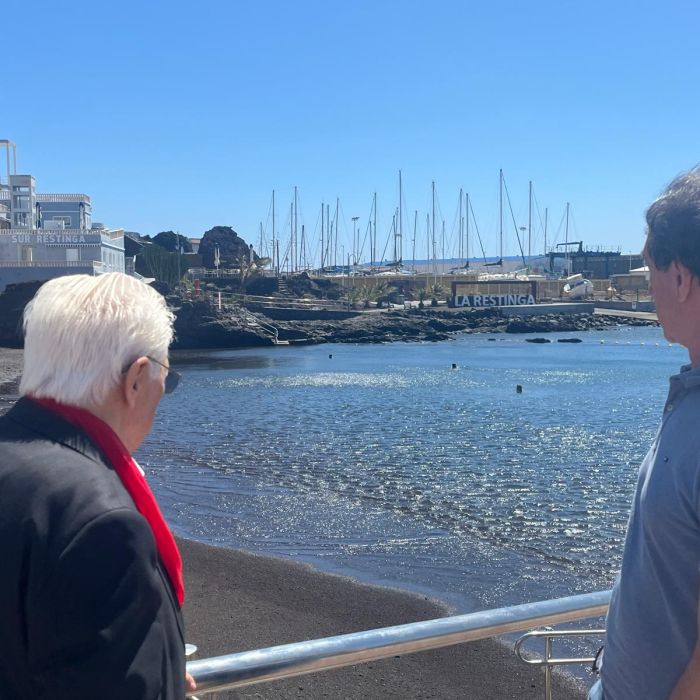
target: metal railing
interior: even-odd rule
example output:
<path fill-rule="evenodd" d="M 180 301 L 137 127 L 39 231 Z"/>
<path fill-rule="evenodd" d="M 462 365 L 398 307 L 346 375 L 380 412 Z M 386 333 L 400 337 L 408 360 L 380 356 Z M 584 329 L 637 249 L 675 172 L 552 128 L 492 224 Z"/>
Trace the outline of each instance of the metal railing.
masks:
<path fill-rule="evenodd" d="M 537 602 L 336 636 L 192 661 L 187 664 L 187 671 L 197 680 L 197 695 L 224 690 L 377 660 L 395 656 L 480 640 L 543 626 L 604 615 L 607 610 L 611 594 L 609 590 Z"/>
<path fill-rule="evenodd" d="M 347 304 L 341 301 L 317 299 L 278 297 L 270 297 L 250 295 L 234 295 L 230 295 L 245 304 L 248 303 L 267 308 L 289 308 L 313 310 L 347 310 Z"/>
<path fill-rule="evenodd" d="M 289 308 L 311 310 L 347 310 L 347 304 L 339 301 L 329 300 L 300 298 L 278 297 L 271 297 L 228 292 L 213 291 L 214 298 L 218 299 L 219 293 L 223 304 L 245 305 L 249 304 L 256 307 L 265 308 L 281 308 L 285 309 Z M 213 290 L 204 290 L 204 294 L 211 294 Z"/>
<path fill-rule="evenodd" d="M 596 660 L 596 656 L 584 657 L 557 657 L 553 655 L 553 641 L 557 639 L 577 637 L 603 637 L 606 633 L 606 629 L 572 630 L 554 630 L 548 628 L 541 630 L 535 630 L 527 633 L 518 639 L 515 644 L 514 651 L 519 660 L 529 665 L 544 666 L 545 670 L 545 700 L 552 700 L 552 673 L 555 666 L 562 665 L 584 664 L 592 666 Z M 528 658 L 523 655 L 522 646 L 526 641 L 536 638 L 542 638 L 544 642 L 544 652 L 541 658 Z"/>
<path fill-rule="evenodd" d="M 0 260 L 0 267 L 9 268 L 90 268 L 96 270 L 100 270 L 105 266 L 101 261 L 87 260 L 65 261 L 67 260 L 46 260 L 16 261 Z"/>
<path fill-rule="evenodd" d="M 91 203 L 91 197 L 85 194 L 75 194 L 71 193 L 67 194 L 43 194 L 35 193 L 35 197 L 36 201 L 41 202 L 58 203 L 68 201 L 73 201 Z M 6 190 L 0 190 L 0 200 L 10 200 L 10 193 Z"/>
<path fill-rule="evenodd" d="M 243 318 L 252 328 L 259 327 L 263 333 L 269 337 L 275 345 L 279 344 L 278 329 L 274 326 L 251 314 L 245 307 L 241 307 L 242 314 Z"/>

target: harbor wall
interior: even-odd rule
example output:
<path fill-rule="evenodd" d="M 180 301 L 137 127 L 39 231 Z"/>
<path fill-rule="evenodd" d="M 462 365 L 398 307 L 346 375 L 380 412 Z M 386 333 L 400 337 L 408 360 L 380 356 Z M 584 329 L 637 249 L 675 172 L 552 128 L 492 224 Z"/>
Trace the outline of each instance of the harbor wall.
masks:
<path fill-rule="evenodd" d="M 648 312 L 654 312 L 656 309 L 654 301 L 650 300 L 646 301 L 620 301 L 615 300 L 611 301 L 596 301 L 595 306 L 602 309 Z"/>
<path fill-rule="evenodd" d="M 298 320 L 302 321 L 327 320 L 342 320 L 355 317 L 362 313 L 359 311 L 350 311 L 323 309 L 306 309 L 259 306 L 248 304 L 247 308 L 268 318 L 275 320 Z"/>
<path fill-rule="evenodd" d="M 564 303 L 542 304 L 497 307 L 505 317 L 541 315 L 556 314 L 593 314 L 596 304 L 589 302 L 566 302 Z"/>

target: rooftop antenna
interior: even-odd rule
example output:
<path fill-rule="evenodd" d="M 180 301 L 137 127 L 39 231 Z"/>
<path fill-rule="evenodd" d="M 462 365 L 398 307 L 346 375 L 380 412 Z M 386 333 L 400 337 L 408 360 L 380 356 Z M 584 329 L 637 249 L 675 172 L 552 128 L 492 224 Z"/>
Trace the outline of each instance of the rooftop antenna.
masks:
<path fill-rule="evenodd" d="M 9 179 L 11 175 L 16 175 L 16 144 L 10 140 L 4 139 L 0 139 L 0 148 L 4 147 L 6 151 L 6 182 L 9 188 Z M 2 184 L 2 179 L 0 176 L 0 187 Z M 12 159 L 10 156 L 10 151 L 12 151 Z"/>

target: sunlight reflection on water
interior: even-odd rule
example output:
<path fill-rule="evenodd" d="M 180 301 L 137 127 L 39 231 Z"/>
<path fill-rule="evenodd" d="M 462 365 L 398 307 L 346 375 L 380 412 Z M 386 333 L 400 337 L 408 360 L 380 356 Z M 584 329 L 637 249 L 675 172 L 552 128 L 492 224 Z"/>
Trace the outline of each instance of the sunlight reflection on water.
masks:
<path fill-rule="evenodd" d="M 531 345 L 518 336 L 497 344 L 477 335 L 437 344 L 396 344 L 389 346 L 334 346 L 331 361 L 327 346 L 188 354 L 178 366 L 185 377 L 177 393 L 164 400 L 155 429 L 140 454 L 170 520 L 180 532 L 207 541 L 307 559 L 329 569 L 355 572 L 376 581 L 428 589 L 462 608 L 537 599 L 609 587 L 617 570 L 637 467 L 655 432 L 669 377 L 685 359 L 680 348 L 657 345 L 659 329 L 628 329 L 582 334 L 580 345 Z"/>

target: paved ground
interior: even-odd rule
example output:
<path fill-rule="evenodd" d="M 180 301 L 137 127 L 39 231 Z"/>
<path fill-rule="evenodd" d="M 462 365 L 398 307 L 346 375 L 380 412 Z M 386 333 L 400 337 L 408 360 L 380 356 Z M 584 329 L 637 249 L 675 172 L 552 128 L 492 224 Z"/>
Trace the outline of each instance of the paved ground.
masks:
<path fill-rule="evenodd" d="M 594 312 L 595 314 L 602 315 L 614 316 L 632 318 L 637 318 L 644 320 L 659 321 L 656 312 L 645 312 L 609 309 L 596 308 Z"/>

